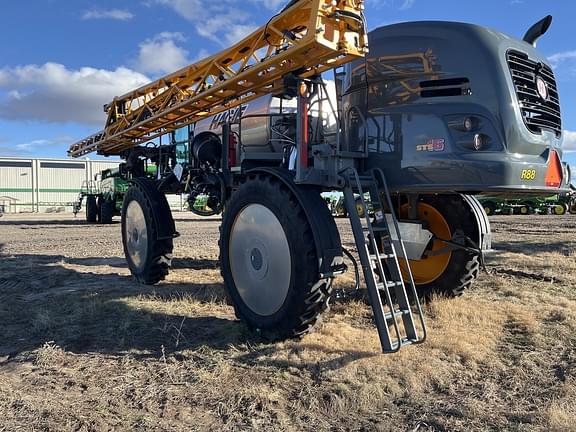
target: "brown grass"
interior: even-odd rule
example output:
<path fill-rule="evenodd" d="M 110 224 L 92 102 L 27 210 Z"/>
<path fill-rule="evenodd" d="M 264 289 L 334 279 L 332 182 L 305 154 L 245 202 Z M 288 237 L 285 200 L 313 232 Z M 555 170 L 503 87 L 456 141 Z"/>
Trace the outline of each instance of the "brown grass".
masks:
<path fill-rule="evenodd" d="M 217 222 L 180 221 L 175 268 L 167 280 L 156 287 L 141 287 L 131 280 L 122 260 L 117 227 L 85 227 L 81 225 L 1 225 L 3 247 L 0 258 L 0 376 L 0 431 L 27 430 L 394 430 L 426 431 L 453 430 L 576 430 L 576 232 L 564 227 L 576 225 L 570 217 L 514 218 L 494 219 L 496 254 L 489 258 L 489 274 L 483 273 L 474 288 L 460 299 L 436 299 L 425 308 L 429 335 L 425 344 L 404 349 L 397 355 L 382 356 L 368 306 L 362 301 L 336 302 L 317 330 L 300 340 L 269 343 L 252 334 L 234 318 L 232 308 L 226 304 L 216 261 Z M 351 289 L 354 278 L 349 273 L 338 281 L 338 288 Z M 29 229 L 41 229 L 42 236 L 32 239 Z M 344 242 L 349 245 L 350 233 L 343 231 Z M 564 230 L 561 241 L 552 233 Z"/>

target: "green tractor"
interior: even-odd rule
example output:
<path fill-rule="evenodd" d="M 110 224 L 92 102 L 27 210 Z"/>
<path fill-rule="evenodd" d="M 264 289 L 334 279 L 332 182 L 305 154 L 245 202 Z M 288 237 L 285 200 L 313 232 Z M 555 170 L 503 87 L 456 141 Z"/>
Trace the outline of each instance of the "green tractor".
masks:
<path fill-rule="evenodd" d="M 188 166 L 193 157 L 189 143 L 190 132 L 188 126 L 174 131 L 170 135 L 170 143 L 166 144 L 150 142 L 145 145 L 129 149 L 120 155 L 122 159 L 117 168 L 107 169 L 96 175 L 93 181 L 84 182 L 74 207 L 74 215 L 80 212 L 85 197 L 86 201 L 86 222 L 110 224 L 114 216 L 121 216 L 123 201 L 127 191 L 135 179 L 142 178 L 160 186 L 164 194 L 182 194 L 186 196 L 188 208 L 192 213 L 202 216 L 212 216 L 222 212 L 223 204 L 219 198 L 223 187 L 221 179 L 213 173 L 192 168 L 179 175 L 183 178 L 177 178 L 175 172 L 177 166 Z"/>
<path fill-rule="evenodd" d="M 107 169 L 97 174 L 94 181 L 88 181 L 83 184 L 77 200 L 73 207 L 75 217 L 80 212 L 84 199 L 86 199 L 86 221 L 89 223 L 94 223 L 111 224 L 114 216 L 120 216 L 124 196 L 129 188 L 129 182 L 122 174 L 120 166 L 119 168 Z"/>

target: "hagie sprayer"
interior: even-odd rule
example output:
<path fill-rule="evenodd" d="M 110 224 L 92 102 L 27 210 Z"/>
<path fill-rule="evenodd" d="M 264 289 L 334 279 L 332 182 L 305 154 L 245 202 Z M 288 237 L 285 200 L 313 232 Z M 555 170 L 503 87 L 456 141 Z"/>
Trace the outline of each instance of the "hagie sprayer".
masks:
<path fill-rule="evenodd" d="M 346 270 L 338 229 L 321 192 L 342 191 L 383 352 L 395 352 L 404 345 L 422 342 L 427 334 L 419 298 L 433 294 L 457 297 L 477 278 L 484 252 L 492 247 L 489 222 L 475 195 L 558 194 L 569 184 L 569 170 L 561 161 L 562 130 L 557 89 L 552 68 L 535 47 L 536 40 L 550 27 L 550 16 L 531 27 L 522 40 L 476 25 L 447 22 L 410 22 L 382 27 L 367 33 L 362 0 L 294 0 L 255 32 L 230 48 L 117 98 L 104 107 L 108 117 L 103 130 L 71 146 L 68 154 L 76 158 L 95 151 L 103 155 L 128 155 L 152 140 L 170 135 L 180 159 L 174 158 L 165 172 L 153 179 L 131 173 L 130 186 L 123 200 L 121 232 L 126 259 L 133 276 L 144 284 L 156 284 L 168 274 L 177 230 L 164 193 L 206 194 L 213 208 L 223 209 L 219 243 L 221 271 L 228 294 L 238 317 L 263 334 L 284 338 L 307 334 L 328 306 L 334 278 Z M 324 82 L 321 75 L 333 70 L 334 82 Z"/>

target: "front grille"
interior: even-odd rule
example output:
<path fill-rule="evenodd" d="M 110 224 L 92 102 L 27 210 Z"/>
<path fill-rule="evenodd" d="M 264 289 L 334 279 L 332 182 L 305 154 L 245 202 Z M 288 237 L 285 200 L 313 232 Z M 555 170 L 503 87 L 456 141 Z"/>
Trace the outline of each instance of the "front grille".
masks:
<path fill-rule="evenodd" d="M 544 130 L 549 130 L 554 132 L 558 138 L 562 130 L 560 109 L 558 93 L 554 74 L 551 68 L 545 64 L 530 59 L 527 54 L 513 50 L 507 52 L 507 60 L 511 73 L 520 108 L 526 127 L 531 131 L 535 133 L 540 133 Z M 536 79 L 538 75 L 546 82 L 548 89 L 548 100 L 543 100 L 539 95 L 537 90 Z"/>

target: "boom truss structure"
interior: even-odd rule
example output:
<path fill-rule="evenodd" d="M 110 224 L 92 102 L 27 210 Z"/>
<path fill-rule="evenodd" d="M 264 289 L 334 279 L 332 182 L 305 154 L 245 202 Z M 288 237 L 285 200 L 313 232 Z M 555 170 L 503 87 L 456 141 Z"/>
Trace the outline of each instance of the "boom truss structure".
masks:
<path fill-rule="evenodd" d="M 79 157 L 95 151 L 101 154 L 114 155 L 179 128 L 245 103 L 264 95 L 281 91 L 284 76 L 291 73 L 303 78 L 311 77 L 365 55 L 368 50 L 367 31 L 363 14 L 363 0 L 293 0 L 285 9 L 270 19 L 268 23 L 232 47 L 115 99 L 104 108 L 108 116 L 105 129 L 72 145 L 68 151 L 69 156 Z"/>

